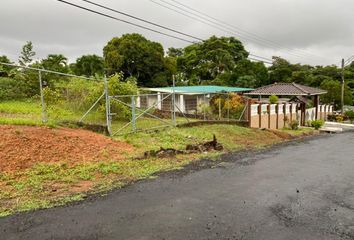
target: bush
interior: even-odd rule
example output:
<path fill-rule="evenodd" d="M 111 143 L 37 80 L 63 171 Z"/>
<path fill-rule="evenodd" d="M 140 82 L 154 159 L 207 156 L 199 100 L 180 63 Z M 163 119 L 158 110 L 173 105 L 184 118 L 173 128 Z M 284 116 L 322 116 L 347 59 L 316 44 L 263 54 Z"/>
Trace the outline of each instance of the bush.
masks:
<path fill-rule="evenodd" d="M 104 86 L 103 82 L 99 82 L 77 78 L 72 78 L 67 81 L 69 82 L 64 82 L 57 84 L 54 88 L 50 90 L 46 90 L 48 99 L 46 97 L 46 101 L 49 100 L 49 101 L 53 100 L 52 105 L 57 103 L 60 98 L 62 103 L 64 104 L 74 111 L 84 111 L 89 109 L 92 105 L 100 96 L 104 91 Z M 58 91 L 62 97 L 57 96 Z"/>
<path fill-rule="evenodd" d="M 324 125 L 324 121 L 322 120 L 315 120 L 311 122 L 312 127 L 316 129 L 317 130 L 318 130 Z"/>
<path fill-rule="evenodd" d="M 26 95 L 24 92 L 20 82 L 14 79 L 6 78 L 0 78 L 0 99 L 1 101 L 12 100 L 22 99 L 26 97 Z"/>
<path fill-rule="evenodd" d="M 297 120 L 292 120 L 290 123 L 290 128 L 293 130 L 298 130 L 299 128 L 299 121 Z"/>
<path fill-rule="evenodd" d="M 269 97 L 269 101 L 271 104 L 275 104 L 278 103 L 279 99 L 278 96 L 274 95 L 273 95 Z"/>
<path fill-rule="evenodd" d="M 136 95 L 138 94 L 137 80 L 135 78 L 131 77 L 127 79 L 126 78 L 126 82 L 122 81 L 123 77 L 122 74 L 116 74 L 109 79 L 108 85 L 109 95 L 113 96 Z M 115 118 L 123 119 L 126 120 L 130 120 L 132 116 L 132 113 L 131 108 L 118 101 L 120 101 L 124 102 L 129 105 L 131 105 L 131 97 L 120 97 L 118 98 L 113 98 L 111 101 L 111 111 L 112 113 L 116 113 Z"/>
<path fill-rule="evenodd" d="M 354 111 L 352 110 L 345 112 L 345 116 L 349 119 L 350 123 L 353 123 L 354 121 Z"/>
<path fill-rule="evenodd" d="M 230 118 L 234 118 L 235 119 L 240 117 L 245 106 L 244 100 L 243 99 L 240 95 L 232 93 L 233 94 L 218 94 L 213 97 L 210 101 L 210 106 L 212 111 L 214 115 L 218 115 L 220 114 L 224 117 L 225 117 L 229 114 Z M 218 112 L 221 110 L 221 113 Z"/>
<path fill-rule="evenodd" d="M 312 127 L 312 121 L 311 120 L 307 120 L 306 123 L 307 128 L 308 127 Z"/>
<path fill-rule="evenodd" d="M 341 123 L 344 121 L 344 117 L 341 115 L 337 115 L 336 118 L 336 122 Z"/>

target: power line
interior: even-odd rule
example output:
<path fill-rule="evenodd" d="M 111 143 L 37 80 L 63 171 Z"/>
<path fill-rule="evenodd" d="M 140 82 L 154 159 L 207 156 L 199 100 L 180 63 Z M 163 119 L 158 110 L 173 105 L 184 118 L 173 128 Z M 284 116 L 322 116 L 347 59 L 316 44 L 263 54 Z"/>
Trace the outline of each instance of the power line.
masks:
<path fill-rule="evenodd" d="M 323 56 L 319 56 L 315 54 L 299 49 L 289 48 L 279 43 L 260 36 L 251 32 L 244 30 L 234 25 L 232 25 L 222 20 L 216 18 L 203 12 L 193 8 L 176 0 L 169 0 L 185 8 L 193 11 L 199 14 L 209 18 L 222 24 L 227 26 L 240 32 L 242 32 L 247 35 L 252 36 L 260 40 L 268 42 L 276 45 L 282 48 L 284 48 L 290 50 L 300 51 L 306 54 L 308 54 L 316 57 L 323 58 Z"/>
<path fill-rule="evenodd" d="M 119 21 L 138 27 L 160 34 L 174 38 L 187 42 L 192 43 L 196 43 L 191 41 L 190 41 L 183 38 L 168 34 L 165 33 L 154 29 L 137 24 L 124 20 L 117 18 L 107 14 L 103 13 L 75 4 L 62 0 L 57 0 L 57 1 L 88 11 L 105 17 Z M 112 11 L 116 13 L 122 14 L 129 17 L 158 27 L 163 28 L 167 30 L 193 38 L 197 40 L 204 41 L 203 39 L 187 34 L 184 33 L 177 30 L 154 23 L 146 20 L 117 10 L 109 7 L 86 0 L 80 0 L 86 2 L 99 7 Z M 251 54 L 252 55 L 256 57 L 261 58 L 268 61 L 272 61 L 270 59 Z M 264 61 L 262 60 L 256 60 L 262 62 Z"/>
<path fill-rule="evenodd" d="M 210 20 L 206 18 L 199 15 L 193 13 L 173 4 L 168 2 L 164 0 L 159 0 L 159 1 L 169 5 L 173 7 L 173 8 L 160 3 L 155 0 L 148 0 L 151 2 L 157 5 L 158 5 L 175 12 L 187 17 L 205 24 L 212 27 L 236 36 L 242 39 L 248 40 L 263 45 L 273 48 L 277 48 L 284 49 L 283 47 L 275 46 L 274 44 L 266 43 L 264 41 L 257 39 L 252 38 L 248 36 L 248 37 L 234 31 L 230 31 L 230 28 L 224 26 L 219 23 Z M 295 50 L 290 49 L 287 54 L 292 55 L 299 58 L 307 58 L 309 57 L 305 55 L 300 53 L 296 53 L 294 52 Z M 181 11 L 174 9 L 175 8 L 180 9 Z M 191 16 L 187 14 L 191 14 L 193 16 Z"/>
<path fill-rule="evenodd" d="M 100 15 L 111 19 L 125 23 L 130 25 L 144 29 L 150 31 L 163 35 L 169 37 L 180 40 L 186 42 L 191 43 L 195 43 L 192 41 L 188 40 L 166 33 L 160 31 L 147 27 L 131 22 L 121 19 L 112 16 L 104 13 L 87 8 L 79 5 L 75 4 L 62 0 L 55 0 L 57 1 L 83 10 Z"/>
<path fill-rule="evenodd" d="M 151 21 L 146 20 L 139 17 L 134 16 L 130 14 L 120 11 L 117 10 L 100 4 L 87 0 L 80 0 L 87 3 L 88 3 L 92 5 L 97 6 L 110 11 L 126 16 L 142 22 L 147 23 L 154 26 L 170 31 L 184 36 L 192 38 L 199 41 L 203 41 L 203 39 L 193 36 L 189 34 L 184 33 L 180 31 L 155 23 Z"/>

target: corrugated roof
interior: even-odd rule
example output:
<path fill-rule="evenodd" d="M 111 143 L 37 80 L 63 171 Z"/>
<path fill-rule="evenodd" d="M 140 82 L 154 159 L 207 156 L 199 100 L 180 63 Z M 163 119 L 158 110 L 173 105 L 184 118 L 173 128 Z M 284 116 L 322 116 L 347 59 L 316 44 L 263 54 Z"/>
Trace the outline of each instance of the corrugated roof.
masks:
<path fill-rule="evenodd" d="M 309 96 L 325 94 L 327 93 L 327 91 L 320 89 L 294 83 L 277 83 L 270 85 L 261 87 L 252 91 L 248 93 L 245 94 L 248 95 L 269 95 L 288 96 L 306 96 L 311 95 Z"/>
<path fill-rule="evenodd" d="M 250 88 L 229 87 L 221 86 L 178 86 L 174 88 L 173 87 L 153 88 L 148 88 L 147 90 L 155 92 L 172 93 L 174 89 L 175 93 L 195 94 L 213 93 L 226 92 L 248 92 L 254 90 Z"/>

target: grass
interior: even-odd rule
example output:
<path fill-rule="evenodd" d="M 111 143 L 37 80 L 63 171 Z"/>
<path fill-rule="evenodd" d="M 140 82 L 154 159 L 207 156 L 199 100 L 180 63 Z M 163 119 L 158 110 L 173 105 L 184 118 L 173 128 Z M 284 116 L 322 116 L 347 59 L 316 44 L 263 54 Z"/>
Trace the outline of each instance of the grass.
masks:
<path fill-rule="evenodd" d="M 294 136 L 300 136 L 306 134 L 312 134 L 316 131 L 312 128 L 304 127 L 302 128 L 300 128 L 296 130 L 286 129 L 281 129 L 280 131 L 290 134 Z"/>
<path fill-rule="evenodd" d="M 90 193 L 98 193 L 115 188 L 119 188 L 141 179 L 153 178 L 155 173 L 178 169 L 190 163 L 206 156 L 211 159 L 218 159 L 222 153 L 234 151 L 263 148 L 285 140 L 272 132 L 246 128 L 233 125 L 218 124 L 184 128 L 168 128 L 163 131 L 147 133 L 142 131 L 136 134 L 115 137 L 116 140 L 127 142 L 135 147 L 134 153 L 124 155 L 125 159 L 120 161 L 108 160 L 97 162 L 89 162 L 73 165 L 68 162 L 60 162 L 53 164 L 39 163 L 27 169 L 9 173 L 0 172 L 0 216 L 4 216 L 19 212 L 43 208 L 47 208 L 83 199 Z M 0 102 L 0 124 L 42 126 L 56 126 L 56 120 L 65 120 L 78 121 L 84 113 L 73 112 L 64 107 L 48 108 L 48 114 L 51 121 L 45 124 L 41 123 L 41 104 L 37 101 L 27 101 L 23 102 L 13 101 Z M 152 158 L 141 160 L 136 160 L 137 157 L 141 157 L 145 151 L 157 150 L 161 147 L 181 150 L 185 149 L 187 144 L 193 144 L 212 140 L 214 134 L 225 149 L 224 152 L 211 152 L 206 155 L 202 154 L 180 155 L 174 158 L 162 159 Z M 150 118 L 140 118 L 136 125 L 138 129 L 142 129 L 164 125 L 161 121 Z M 87 122 L 102 123 L 106 121 L 99 112 L 94 112 L 88 115 Z M 296 131 L 288 130 L 281 131 L 294 136 L 310 133 L 313 130 L 304 128 Z M 126 125 L 127 121 L 114 120 L 112 128 L 116 131 Z M 132 131 L 131 124 L 121 133 L 126 133 Z M 185 122 L 184 118 L 177 118 L 178 123 Z"/>
<path fill-rule="evenodd" d="M 70 162 L 61 162 L 53 164 L 45 163 L 40 163 L 21 171 L 0 173 L 0 216 L 6 216 L 14 213 L 37 209 L 48 208 L 84 199 L 87 194 L 101 193 L 114 188 L 119 188 L 136 181 L 148 178 L 154 178 L 155 173 L 179 169 L 192 162 L 207 157 L 216 161 L 222 153 L 232 151 L 264 148 L 284 140 L 271 132 L 230 125 L 201 126 L 190 128 L 171 128 L 164 131 L 152 133 L 140 133 L 133 135 L 116 137 L 116 139 L 132 144 L 136 149 L 134 155 L 126 155 L 124 160 L 117 161 L 109 160 L 98 162 L 85 162 L 75 165 L 70 164 Z M 156 150 L 162 147 L 166 148 L 185 149 L 186 145 L 211 140 L 214 133 L 219 142 L 224 145 L 226 151 L 222 152 L 211 152 L 207 155 L 203 154 L 179 155 L 173 158 L 152 158 L 139 160 L 135 158 L 142 156 L 144 151 Z M 297 135 L 308 130 L 300 130 L 295 132 L 290 130 L 283 130 L 289 133 Z"/>

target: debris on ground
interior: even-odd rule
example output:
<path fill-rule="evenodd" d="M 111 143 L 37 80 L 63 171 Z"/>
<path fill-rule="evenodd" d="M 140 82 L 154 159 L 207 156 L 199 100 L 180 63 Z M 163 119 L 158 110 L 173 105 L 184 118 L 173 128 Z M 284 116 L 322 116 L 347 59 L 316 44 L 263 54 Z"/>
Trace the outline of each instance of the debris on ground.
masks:
<path fill-rule="evenodd" d="M 144 155 L 143 159 L 150 158 L 148 157 L 168 158 L 173 157 L 179 154 L 185 154 L 200 153 L 213 151 L 213 150 L 217 151 L 221 151 L 225 148 L 221 144 L 217 142 L 216 136 L 214 134 L 212 142 L 210 141 L 203 143 L 195 144 L 191 144 L 187 145 L 185 150 L 177 150 L 172 148 L 168 148 L 166 149 L 161 147 L 160 149 L 156 151 L 154 150 L 145 152 Z"/>

